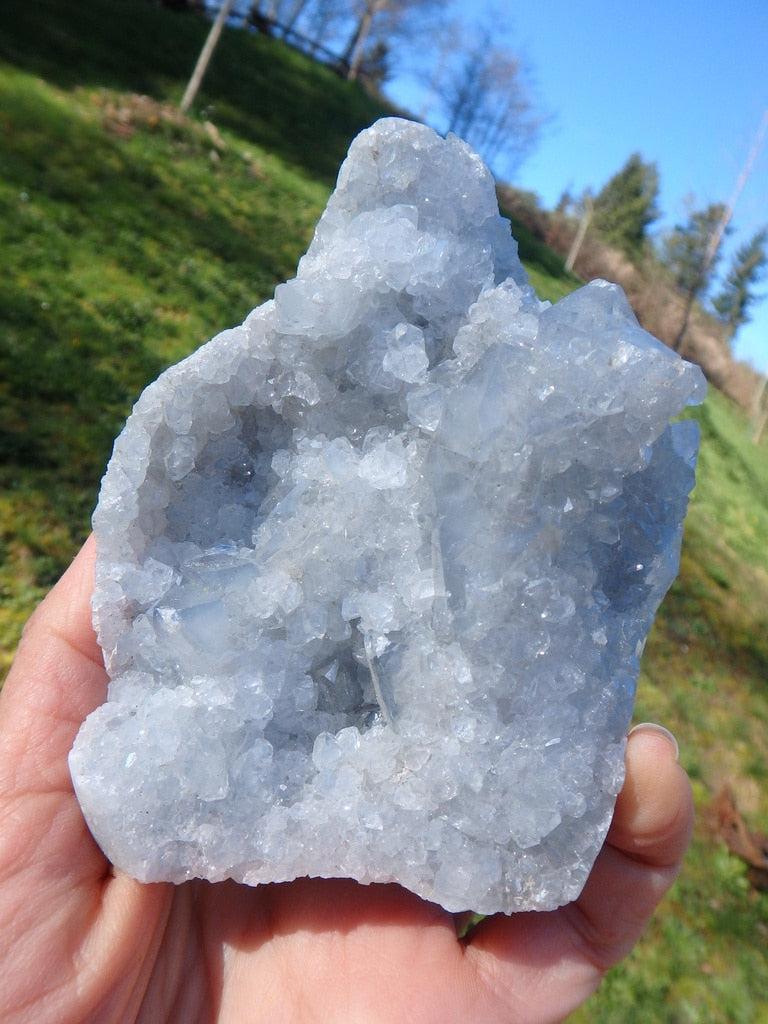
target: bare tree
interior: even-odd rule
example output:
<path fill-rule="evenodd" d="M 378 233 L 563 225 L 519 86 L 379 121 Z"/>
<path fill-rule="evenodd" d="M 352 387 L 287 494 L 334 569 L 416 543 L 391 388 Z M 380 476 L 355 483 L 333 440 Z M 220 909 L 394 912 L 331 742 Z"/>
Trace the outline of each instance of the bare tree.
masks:
<path fill-rule="evenodd" d="M 248 5 L 249 9 L 246 16 L 253 25 L 264 25 L 270 27 L 276 23 L 285 36 L 293 29 L 297 22 L 310 4 L 311 0 L 257 0 Z"/>
<path fill-rule="evenodd" d="M 257 0 L 252 5 L 251 10 L 254 15 L 273 22 L 278 19 L 279 9 L 280 5 L 278 0 Z"/>
<path fill-rule="evenodd" d="M 358 75 L 365 46 L 372 31 L 375 17 L 385 9 L 389 0 L 365 0 L 360 6 L 358 15 L 353 30 L 343 54 L 343 59 L 348 65 L 348 78 L 353 81 Z"/>
<path fill-rule="evenodd" d="M 309 0 L 294 0 L 287 8 L 284 17 L 284 24 L 286 32 L 292 30 L 295 26 L 298 20 L 304 12 L 308 5 Z"/>
<path fill-rule="evenodd" d="M 440 96 L 448 132 L 455 132 L 475 147 L 489 164 L 501 160 L 508 171 L 515 166 L 536 141 L 543 119 L 536 111 L 523 62 L 507 46 L 493 42 L 497 35 L 491 25 L 481 26 L 473 35 L 464 30 L 463 37 L 470 41 L 442 62 L 442 70 L 433 86 Z M 446 29 L 455 38 L 457 34 L 455 27 Z"/>
<path fill-rule="evenodd" d="M 340 18 L 340 13 L 335 0 L 316 0 L 308 18 L 308 22 L 315 39 L 321 42 L 332 33 Z"/>
<path fill-rule="evenodd" d="M 419 110 L 419 119 L 425 121 L 434 120 L 436 107 L 444 111 L 443 92 L 456 55 L 462 48 L 462 27 L 456 19 L 449 19 L 443 22 L 435 36 L 427 58 L 426 67 L 417 68 L 415 77 L 427 88 Z"/>
<path fill-rule="evenodd" d="M 289 28 L 293 28 L 300 23 L 300 31 L 317 45 L 323 45 L 328 38 L 337 34 L 349 15 L 349 6 L 342 0 L 309 0 L 305 3 L 301 0 L 296 0 L 296 6 L 301 5 L 301 9 L 293 20 L 289 19 L 287 23 Z"/>
<path fill-rule="evenodd" d="M 384 43 L 391 48 L 393 40 L 414 29 L 416 21 L 434 9 L 439 9 L 442 0 L 355 0 L 353 28 L 343 53 L 343 60 L 348 66 L 348 77 L 351 81 L 358 77 L 368 48 L 375 43 Z"/>

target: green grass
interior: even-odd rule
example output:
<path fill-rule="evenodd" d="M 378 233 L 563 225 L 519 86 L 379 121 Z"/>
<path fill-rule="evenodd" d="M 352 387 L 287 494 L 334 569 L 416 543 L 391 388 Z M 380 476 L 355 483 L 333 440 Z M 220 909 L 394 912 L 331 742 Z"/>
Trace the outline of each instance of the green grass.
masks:
<path fill-rule="evenodd" d="M 176 16 L 140 0 L 68 4 L 61 0 L 38 0 L 33 4 L 0 6 L 0 250 L 4 256 L 0 290 L 0 670 L 8 666 L 23 622 L 83 539 L 113 438 L 144 383 L 221 327 L 235 323 L 295 270 L 352 135 L 387 110 L 354 87 L 276 42 L 226 31 L 194 117 L 181 120 L 173 110 L 207 27 L 195 17 Z M 723 781 L 730 781 L 752 826 L 768 832 L 768 446 L 753 447 L 744 417 L 720 395 L 713 394 L 696 414 L 704 442 L 686 534 L 681 574 L 665 602 L 645 652 L 636 719 L 658 719 L 676 730 L 701 811 Z M 643 942 L 575 1019 L 581 1022 L 768 1022 L 768 897 L 751 891 L 742 866 L 708 833 L 702 814 L 683 874 Z M 579 284 L 551 251 L 515 223 L 521 253 L 539 294 L 553 301 Z"/>
<path fill-rule="evenodd" d="M 92 87 L 146 94 L 158 99 L 178 102 L 209 27 L 200 17 L 175 15 L 145 0 L 90 0 L 86 3 L 69 3 L 64 0 L 36 0 L 26 4 L 6 4 L 0 7 L 0 58 L 67 90 Z M 351 137 L 377 117 L 391 111 L 372 100 L 353 83 L 344 82 L 327 69 L 296 52 L 256 34 L 226 29 L 197 100 L 196 108 L 214 119 L 217 125 L 236 131 L 242 140 L 260 145 L 289 165 L 331 185 Z"/>
<path fill-rule="evenodd" d="M 37 0 L 36 4 L 0 6 L 0 249 L 4 254 L 0 304 L 0 674 L 9 662 L 23 622 L 86 534 L 96 492 L 115 434 L 147 381 L 220 328 L 239 322 L 250 308 L 270 295 L 276 283 L 294 274 L 352 136 L 387 110 L 359 89 L 291 50 L 260 37 L 225 31 L 193 119 L 178 119 L 173 107 L 208 29 L 203 19 L 173 15 L 140 0 L 69 5 L 61 0 Z"/>
<path fill-rule="evenodd" d="M 533 233 L 522 221 L 507 212 L 512 225 L 512 231 L 518 242 L 519 254 L 526 267 L 531 283 L 542 298 L 555 302 L 584 283 L 575 275 L 567 271 L 562 258 L 539 239 Z"/>
<path fill-rule="evenodd" d="M 100 88 L 64 93 L 6 65 L 0 65 L 0 116 L 5 143 L 0 154 L 0 244 L 6 257 L 0 288 L 0 574 L 3 599 L 0 636 L 6 659 L 31 603 L 54 580 L 85 533 L 98 482 L 114 436 L 131 405 L 147 381 L 216 330 L 240 321 L 248 310 L 271 293 L 276 282 L 293 273 L 298 250 L 306 246 L 328 187 L 271 153 L 222 130 L 225 148 L 219 153 L 200 124 L 183 125 L 160 106 L 142 104 L 126 138 L 116 135 L 124 99 Z"/>

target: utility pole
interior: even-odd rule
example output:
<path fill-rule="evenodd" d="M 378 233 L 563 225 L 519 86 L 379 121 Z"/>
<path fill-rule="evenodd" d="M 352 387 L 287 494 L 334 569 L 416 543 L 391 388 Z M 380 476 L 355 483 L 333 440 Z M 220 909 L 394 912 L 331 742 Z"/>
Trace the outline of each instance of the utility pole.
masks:
<path fill-rule="evenodd" d="M 763 434 L 768 423 L 768 409 L 766 409 L 758 419 L 753 436 L 753 443 L 757 445 L 760 443 Z"/>
<path fill-rule="evenodd" d="M 699 278 L 703 282 L 707 280 L 708 273 L 717 254 L 724 234 L 732 218 L 735 206 L 747 182 L 763 144 L 768 127 L 768 108 L 763 114 L 744 165 L 738 177 L 728 202 L 724 205 L 722 215 L 708 242 L 704 261 Z M 675 351 L 681 351 L 696 294 L 691 292 L 687 297 L 684 316 L 679 330 L 672 346 Z"/>
<path fill-rule="evenodd" d="M 593 214 L 593 202 L 591 196 L 585 197 L 584 210 L 577 231 L 570 248 L 565 263 L 565 270 L 571 273 L 586 235 L 587 230 Z"/>
<path fill-rule="evenodd" d="M 768 107 L 763 113 L 760 123 L 756 132 L 745 163 L 738 177 L 731 195 L 723 210 L 723 215 L 711 237 L 707 250 L 707 257 L 705 265 L 705 273 L 709 268 L 716 255 L 724 233 L 733 215 L 734 208 L 741 194 L 752 171 L 763 144 L 768 128 Z"/>
<path fill-rule="evenodd" d="M 755 444 L 759 443 L 768 421 L 768 405 L 763 412 L 763 402 L 768 386 L 768 371 L 762 377 L 761 381 L 758 385 L 753 403 L 753 417 L 754 427 L 752 439 Z"/>
<path fill-rule="evenodd" d="M 195 98 L 202 82 L 226 21 L 234 5 L 235 0 L 223 0 L 195 66 L 186 88 L 179 108 L 182 113 L 187 113 Z"/>

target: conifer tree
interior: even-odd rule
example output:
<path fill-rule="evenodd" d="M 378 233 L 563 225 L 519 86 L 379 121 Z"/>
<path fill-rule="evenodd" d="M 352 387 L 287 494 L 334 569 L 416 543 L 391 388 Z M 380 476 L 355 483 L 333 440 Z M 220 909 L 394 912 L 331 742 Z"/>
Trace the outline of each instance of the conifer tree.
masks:
<path fill-rule="evenodd" d="M 707 292 L 719 256 L 721 239 L 725 233 L 722 225 L 726 211 L 724 204 L 714 203 L 702 210 L 692 212 L 685 224 L 675 226 L 664 241 L 663 259 L 684 299 L 684 312 L 681 324 L 672 347 L 678 352 L 682 346 L 694 302 Z M 713 248 L 713 239 L 717 243 Z"/>
<path fill-rule="evenodd" d="M 738 249 L 735 254 L 721 291 L 713 301 L 714 308 L 728 330 L 729 338 L 733 337 L 740 326 L 750 321 L 749 309 L 759 297 L 754 290 L 754 286 L 764 277 L 768 261 L 766 246 L 768 242 L 768 228 L 762 228 L 747 242 Z"/>
<path fill-rule="evenodd" d="M 659 176 L 656 164 L 644 161 L 639 153 L 633 153 L 624 165 L 603 187 L 594 200 L 593 226 L 604 238 L 631 256 L 636 256 L 641 252 L 648 228 L 659 216 L 658 206 Z"/>

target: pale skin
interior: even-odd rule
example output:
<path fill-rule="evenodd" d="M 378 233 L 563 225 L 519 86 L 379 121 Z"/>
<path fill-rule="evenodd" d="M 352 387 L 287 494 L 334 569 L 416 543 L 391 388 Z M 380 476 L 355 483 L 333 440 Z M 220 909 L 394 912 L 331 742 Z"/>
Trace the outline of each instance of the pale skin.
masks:
<path fill-rule="evenodd" d="M 668 737 L 649 727 L 632 732 L 627 747 L 627 777 L 608 838 L 579 900 L 557 911 L 489 917 L 464 940 L 458 940 L 456 918 L 395 885 L 360 886 L 350 880 L 307 880 L 250 888 L 231 883 L 141 884 L 111 866 L 91 837 L 73 792 L 66 758 L 81 721 L 106 697 L 106 675 L 90 621 L 94 547 L 91 539 L 31 619 L 0 700 L 0 1019 L 7 1024 L 96 1024 L 234 1022 L 241 1024 L 469 1024 L 545 1024 L 563 1019 L 595 990 L 606 970 L 630 952 L 679 869 L 692 827 L 691 788 Z"/>

